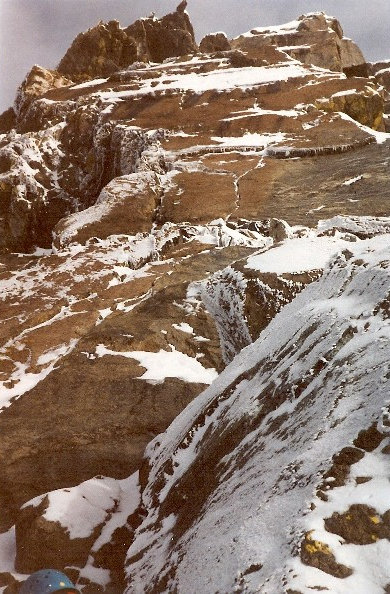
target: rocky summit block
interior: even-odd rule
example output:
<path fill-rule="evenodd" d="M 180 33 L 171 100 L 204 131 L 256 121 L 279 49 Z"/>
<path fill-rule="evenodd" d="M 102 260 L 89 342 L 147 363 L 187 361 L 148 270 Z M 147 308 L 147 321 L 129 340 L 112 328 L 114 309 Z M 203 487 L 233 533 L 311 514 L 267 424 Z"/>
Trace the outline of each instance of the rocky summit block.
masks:
<path fill-rule="evenodd" d="M 135 41 L 129 38 L 120 26 L 118 21 L 111 21 L 107 23 L 101 22 L 86 32 L 78 35 L 58 65 L 58 71 L 67 76 L 71 76 L 76 80 L 87 80 L 95 77 L 106 76 L 119 69 L 127 66 L 137 60 L 137 50 Z"/>
<path fill-rule="evenodd" d="M 141 19 L 132 24 L 125 30 L 128 36 L 136 40 L 138 60 L 157 62 L 163 62 L 166 58 L 196 53 L 198 48 L 195 41 L 194 32 L 191 22 L 188 15 L 185 10 L 188 2 L 184 1 L 177 8 L 175 12 L 167 15 L 159 19 L 152 17 Z"/>
<path fill-rule="evenodd" d="M 120 69 L 126 68 L 135 61 L 160 62 L 169 57 L 191 54 L 197 51 L 192 25 L 182 3 L 175 12 L 158 19 L 153 16 L 141 19 L 137 21 L 125 29 L 121 28 L 118 21 L 102 22 L 85 32 L 78 35 L 58 65 L 59 72 L 78 81 L 107 76 Z"/>
<path fill-rule="evenodd" d="M 345 71 L 365 64 L 364 56 L 356 44 L 351 40 L 344 37 L 342 28 L 338 20 L 323 13 L 312 13 L 302 16 L 288 24 L 275 27 L 256 28 L 247 33 L 236 38 L 231 41 L 231 46 L 254 55 L 263 47 L 269 45 L 275 45 L 292 57 L 305 63 L 336 71 Z"/>

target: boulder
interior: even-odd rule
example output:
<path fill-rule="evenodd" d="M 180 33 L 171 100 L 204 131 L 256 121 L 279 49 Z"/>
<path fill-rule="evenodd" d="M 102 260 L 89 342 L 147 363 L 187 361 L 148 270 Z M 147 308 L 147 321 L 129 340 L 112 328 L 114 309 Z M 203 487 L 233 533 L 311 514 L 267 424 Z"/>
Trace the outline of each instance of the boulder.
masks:
<path fill-rule="evenodd" d="M 78 35 L 58 65 L 58 70 L 62 75 L 71 76 L 75 81 L 87 80 L 92 78 L 107 77 L 119 70 L 124 69 L 136 61 L 155 62 L 161 62 L 167 58 L 189 54 L 197 51 L 193 29 L 188 15 L 184 9 L 185 5 L 181 3 L 175 12 L 158 19 L 153 16 L 141 19 L 124 29 L 115 20 L 105 23 L 101 21 L 94 27 L 85 32 Z"/>
<path fill-rule="evenodd" d="M 109 514 L 115 509 L 116 503 L 120 496 L 120 488 L 115 480 L 102 477 L 96 477 L 73 488 L 63 489 L 41 496 L 29 502 L 20 510 L 15 527 L 17 551 L 15 566 L 20 573 L 31 573 L 45 567 L 61 570 L 68 566 L 82 568 L 87 564 L 89 552 Z"/>
<path fill-rule="evenodd" d="M 387 105 L 388 105 L 390 97 L 390 67 L 382 69 L 375 73 L 375 79 L 378 83 L 380 85 L 384 87 L 387 101 Z"/>
<path fill-rule="evenodd" d="M 54 230 L 55 246 L 60 247 L 75 242 L 84 244 L 87 240 L 93 237 L 104 239 L 113 234 L 133 234 L 150 230 L 153 223 L 153 215 L 157 205 L 159 196 L 159 187 L 157 176 L 152 173 L 136 173 L 115 178 L 103 189 L 95 205 L 81 212 L 73 214 L 60 221 Z"/>
<path fill-rule="evenodd" d="M 340 41 L 341 63 L 343 70 L 350 68 L 357 67 L 361 66 L 362 67 L 366 65 L 364 56 L 362 52 L 355 42 L 347 38 L 342 37 Z"/>
<path fill-rule="evenodd" d="M 222 51 L 227 51 L 231 49 L 231 46 L 229 42 L 225 33 L 221 32 L 216 33 L 208 34 L 201 40 L 199 47 L 200 51 L 206 53 L 210 53 Z"/>
<path fill-rule="evenodd" d="M 383 94 L 376 85 L 369 83 L 360 91 L 355 90 L 341 91 L 333 94 L 328 98 L 320 99 L 316 102 L 316 106 L 324 110 L 332 112 L 343 112 L 355 120 L 375 130 L 384 131 L 383 115 L 384 107 L 384 99 Z"/>

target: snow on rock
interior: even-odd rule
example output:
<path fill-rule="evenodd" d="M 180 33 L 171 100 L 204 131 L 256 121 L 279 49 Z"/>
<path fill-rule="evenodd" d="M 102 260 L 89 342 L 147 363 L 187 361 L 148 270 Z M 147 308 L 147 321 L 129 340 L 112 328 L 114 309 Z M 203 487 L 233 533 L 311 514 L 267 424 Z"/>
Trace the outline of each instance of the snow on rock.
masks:
<path fill-rule="evenodd" d="M 103 523 L 108 511 L 114 507 L 115 501 L 119 498 L 120 488 L 115 479 L 103 478 L 94 478 L 76 487 L 54 491 L 47 495 L 48 500 L 46 509 L 42 517 L 50 522 L 58 522 L 68 534 L 70 539 L 90 537 L 96 527 Z M 28 502 L 26 506 L 38 507 L 46 496 L 45 494 Z"/>
<path fill-rule="evenodd" d="M 104 101 L 115 100 L 130 97 L 138 97 L 148 94 L 155 94 L 162 91 L 191 91 L 195 93 L 204 93 L 211 90 L 223 92 L 239 87 L 249 89 L 262 84 L 307 76 L 310 71 L 304 66 L 298 62 L 292 63 L 285 62 L 275 67 L 267 67 L 227 68 L 204 73 L 199 73 L 195 78 L 193 74 L 172 74 L 165 76 L 163 80 L 158 78 L 148 80 L 139 89 L 118 91 L 100 91 L 95 94 Z M 318 78 L 326 74 L 318 72 Z"/>
<path fill-rule="evenodd" d="M 238 246 L 245 246 L 253 248 L 269 248 L 272 244 L 272 239 L 266 237 L 259 232 L 243 228 L 241 229 L 235 229 L 231 227 L 222 219 L 217 219 L 205 225 L 188 225 L 180 226 L 185 234 L 191 240 L 206 244 L 212 245 L 217 247 Z"/>
<path fill-rule="evenodd" d="M 362 179 L 363 179 L 363 175 L 360 175 L 349 179 L 344 182 L 343 181 L 343 185 L 349 186 L 353 184 L 354 184 Z"/>
<path fill-rule="evenodd" d="M 115 540 L 115 532 L 119 527 L 123 528 L 129 515 L 133 513 L 139 503 L 138 472 L 127 479 L 119 480 L 101 476 L 90 479 L 77 486 L 54 491 L 31 500 L 23 506 L 16 525 L 16 543 L 17 547 L 16 566 L 28 572 L 34 571 L 44 566 L 48 567 L 69 565 L 79 569 L 79 576 L 88 582 L 105 586 L 110 582 L 110 568 L 96 565 L 94 557 L 103 547 Z M 8 571 L 14 570 L 12 565 L 15 549 L 15 528 L 0 537 L 8 548 Z"/>
<path fill-rule="evenodd" d="M 198 288 L 198 292 L 204 304 L 216 323 L 219 334 L 223 358 L 225 362 L 230 362 L 239 351 L 253 341 L 274 316 L 308 284 L 318 278 L 329 261 L 335 254 L 349 247 L 351 241 L 357 241 L 356 236 L 335 231 L 336 235 L 318 237 L 318 231 L 310 230 L 298 230 L 302 237 L 294 237 L 295 230 L 289 226 L 282 241 L 251 256 L 241 264 L 237 263 L 213 275 Z M 270 233 L 274 233 L 276 222 L 282 225 L 283 221 L 270 222 Z M 194 290 L 190 286 L 189 293 Z"/>
<path fill-rule="evenodd" d="M 297 273 L 319 269 L 323 269 L 331 257 L 336 253 L 349 245 L 349 242 L 339 238 L 319 237 L 306 237 L 302 238 L 295 238 L 287 240 L 281 244 L 263 253 L 251 256 L 248 259 L 247 267 L 253 269 L 263 272 L 273 272 L 278 274 L 289 273 Z"/>
<path fill-rule="evenodd" d="M 332 456 L 355 439 L 360 430 L 378 421 L 390 388 L 388 361 L 390 354 L 390 328 L 388 315 L 390 238 L 390 234 L 352 243 L 331 261 L 320 280 L 310 285 L 277 315 L 255 343 L 242 350 L 216 381 L 175 420 L 166 432 L 155 439 L 147 448 L 149 475 L 144 480 L 142 502 L 147 514 L 128 553 L 128 593 L 178 590 L 183 593 L 219 591 L 281 592 L 288 579 L 288 572 L 299 551 L 300 539 L 306 528 L 305 516 L 314 491 Z M 367 569 L 356 546 L 348 561 L 357 582 L 362 575 L 372 586 L 367 591 L 378 591 L 385 577 Z M 340 588 L 341 578 L 321 574 L 321 583 L 332 592 L 353 591 Z M 387 559 L 387 548 L 374 543 L 371 558 Z M 383 495 L 371 490 L 371 506 Z M 379 514 L 387 506 L 378 503 Z"/>
<path fill-rule="evenodd" d="M 147 370 L 138 378 L 154 384 L 163 382 L 167 378 L 173 377 L 191 383 L 211 384 L 218 375 L 217 371 L 213 368 L 205 369 L 197 358 L 191 357 L 181 352 L 176 350 L 174 346 L 170 345 L 171 351 L 160 350 L 156 353 L 144 351 L 134 351 L 124 352 L 111 350 L 100 344 L 96 348 L 96 355 L 100 357 L 109 355 L 114 356 L 120 356 L 137 360 L 140 366 Z"/>
<path fill-rule="evenodd" d="M 15 528 L 11 527 L 7 532 L 0 534 L 0 573 L 8 572 L 11 573 L 15 571 L 14 565 L 16 552 L 15 537 Z"/>
<path fill-rule="evenodd" d="M 227 268 L 215 274 L 200 287 L 200 296 L 207 310 L 212 316 L 216 323 L 220 339 L 221 348 L 223 359 L 226 363 L 230 362 L 238 351 L 252 342 L 246 319 L 244 310 L 245 296 L 247 285 L 247 280 L 242 273 L 231 267 Z M 192 286 L 189 290 L 191 293 Z"/>
<path fill-rule="evenodd" d="M 327 587 L 328 591 L 346 594 L 353 592 L 359 594 L 379 594 L 387 589 L 390 579 L 390 572 L 386 559 L 390 552 L 389 529 L 387 522 L 389 506 L 390 487 L 389 482 L 390 469 L 388 453 L 384 453 L 389 448 L 388 439 L 384 442 L 384 435 L 378 434 L 380 445 L 372 451 L 350 450 L 344 453 L 344 458 L 351 457 L 353 462 L 349 470 L 349 475 L 341 485 L 335 477 L 329 476 L 326 495 L 316 496 L 313 501 L 313 510 L 308 513 L 304 521 L 306 540 L 302 546 L 304 552 L 300 559 L 294 559 L 290 562 L 291 574 L 288 585 L 304 594 Z M 306 553 L 310 543 L 322 543 L 323 549 L 331 551 L 340 567 L 348 568 L 350 574 L 342 579 L 330 575 L 309 563 L 310 557 Z"/>
<path fill-rule="evenodd" d="M 315 12 L 302 15 L 298 19 L 281 25 L 264 27 L 257 27 L 233 40 L 231 44 L 233 48 L 240 49 L 249 53 L 271 45 L 275 46 L 289 55 L 305 63 L 336 71 L 364 65 L 365 61 L 363 54 L 354 42 L 344 36 L 340 23 L 333 17 L 327 15 L 323 12 Z"/>
<path fill-rule="evenodd" d="M 194 334 L 194 329 L 188 324 L 184 322 L 183 322 L 179 324 L 172 324 L 172 326 L 176 329 L 189 334 Z"/>
<path fill-rule="evenodd" d="M 78 341 L 77 339 L 72 339 L 69 344 L 63 344 L 51 350 L 47 351 L 37 358 L 36 365 L 42 369 L 36 372 L 30 371 L 31 362 L 24 363 L 18 361 L 14 361 L 14 370 L 9 376 L 6 381 L 0 381 L 0 410 L 9 407 L 13 401 L 34 388 L 37 384 L 45 379 L 55 368 L 57 363 L 74 349 Z M 4 360 L 8 358 L 4 354 L 13 343 L 10 339 L 11 344 L 7 344 L 0 349 L 0 357 Z M 18 350 L 23 350 L 21 343 L 17 343 Z"/>
<path fill-rule="evenodd" d="M 299 24 L 300 24 L 298 20 L 294 20 L 287 23 L 280 25 L 276 25 L 268 27 L 257 27 L 243 34 L 242 36 L 249 37 L 255 36 L 261 34 L 273 34 L 282 32 L 285 33 L 291 32 L 292 33 L 296 33 L 298 29 Z"/>
<path fill-rule="evenodd" d="M 341 112 L 339 114 L 342 119 L 346 121 L 350 121 L 355 123 L 362 131 L 366 132 L 374 137 L 377 144 L 382 144 L 390 140 L 390 133 L 385 132 L 376 130 L 358 122 L 358 121 L 353 119 L 350 115 L 345 113 Z"/>
<path fill-rule="evenodd" d="M 241 147 L 239 146 L 248 147 L 257 147 L 266 148 L 267 146 L 282 142 L 286 138 L 286 134 L 282 133 L 269 134 L 249 133 L 248 132 L 243 135 L 236 137 L 212 137 L 211 139 L 224 147 Z"/>
<path fill-rule="evenodd" d="M 369 238 L 379 234 L 385 234 L 390 232 L 390 217 L 358 217 L 338 215 L 330 219 L 324 220 L 320 220 L 318 224 L 318 231 L 320 235 L 323 234 L 333 235 L 342 232 L 351 233 L 360 238 Z"/>

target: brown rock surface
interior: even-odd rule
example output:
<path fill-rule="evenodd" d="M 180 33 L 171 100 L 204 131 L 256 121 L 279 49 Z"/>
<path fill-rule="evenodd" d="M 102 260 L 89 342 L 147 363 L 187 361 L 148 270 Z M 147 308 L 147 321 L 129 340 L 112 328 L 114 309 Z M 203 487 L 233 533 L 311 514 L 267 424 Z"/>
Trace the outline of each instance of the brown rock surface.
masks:
<path fill-rule="evenodd" d="M 199 45 L 199 50 L 204 53 L 210 53 L 230 50 L 231 46 L 227 38 L 226 34 L 219 32 L 206 35 L 201 41 Z"/>
<path fill-rule="evenodd" d="M 78 278 L 80 294 L 78 302 L 76 285 L 67 289 L 73 296 L 66 340 L 78 339 L 77 347 L 73 342 L 73 352 L 56 364 L 56 369 L 1 414 L 0 422 L 3 438 L 0 452 L 3 474 L 1 498 L 3 507 L 12 517 L 17 507 L 37 494 L 64 486 L 72 485 L 96 474 L 125 477 L 137 469 L 145 446 L 151 437 L 162 431 L 205 385 L 190 383 L 174 378 L 168 378 L 161 384 L 149 383 L 139 379 L 143 372 L 136 360 L 120 355 L 121 351 L 153 351 L 176 349 L 192 357 L 202 354 L 202 367 L 222 368 L 216 330 L 209 316 L 202 308 L 186 314 L 186 289 L 188 282 L 200 279 L 223 264 L 248 252 L 248 248 L 232 248 L 217 252 L 190 256 L 185 252 L 181 261 L 178 250 L 177 262 L 154 266 L 147 275 L 131 282 L 123 282 L 103 290 L 107 272 L 95 274 L 95 284 L 90 284 L 93 276 L 85 266 L 85 257 L 76 256 L 85 277 L 90 279 L 87 285 Z M 34 332 L 27 330 L 27 343 L 17 326 L 13 328 L 19 359 L 32 348 L 38 367 L 30 370 L 36 372 L 45 368 L 56 345 L 65 343 L 63 332 L 54 333 L 56 316 L 42 324 L 42 337 L 39 341 Z M 111 307 L 115 313 L 95 327 L 98 311 Z M 100 343 L 118 355 L 96 356 L 95 352 Z M 193 335 L 172 326 L 185 321 L 195 329 Z M 44 284 L 34 300 L 34 311 L 41 299 L 46 300 Z M 99 290 L 99 305 L 87 296 Z M 78 276 L 73 274 L 62 277 L 65 284 Z M 53 273 L 52 283 L 58 286 L 58 272 Z M 21 308 L 28 313 L 26 300 Z M 17 390 L 18 381 L 10 387 Z M 8 321 L 8 336 L 12 327 Z M 25 326 L 31 327 L 31 319 Z"/>
<path fill-rule="evenodd" d="M 82 567 L 87 563 L 88 553 L 97 536 L 93 534 L 88 538 L 70 538 L 65 529 L 57 522 L 49 521 L 44 518 L 44 513 L 48 505 L 47 497 L 38 506 L 28 505 L 21 510 L 16 525 L 17 554 L 15 564 L 17 570 L 21 573 L 31 573 L 45 567 L 61 570 L 68 565 Z"/>
<path fill-rule="evenodd" d="M 95 205 L 83 211 L 83 215 L 76 213 L 60 221 L 54 230 L 56 247 L 64 246 L 72 242 L 84 244 L 88 239 L 95 236 L 101 239 L 106 239 L 109 235 L 132 234 L 149 231 L 153 223 L 155 210 L 159 202 L 160 190 L 156 174 L 152 173 L 146 174 L 132 174 L 114 178 L 102 191 Z"/>
<path fill-rule="evenodd" d="M 241 349 L 255 340 L 279 311 L 307 285 L 321 276 L 322 270 L 278 274 L 247 269 L 246 258 L 254 250 L 309 233 L 307 228 L 291 229 L 287 223 L 305 226 L 334 216 L 315 233 L 357 241 L 389 230 L 388 222 L 378 219 L 360 223 L 356 215 L 384 216 L 388 213 L 390 148 L 378 131 L 382 131 L 386 96 L 373 79 L 352 77 L 367 65 L 353 42 L 345 39 L 338 21 L 318 14 L 300 18 L 290 31 L 257 30 L 230 43 L 219 33 L 204 38 L 199 55 L 184 1 L 167 17 L 141 19 L 125 30 L 115 21 L 100 24 L 77 38 L 60 64 L 60 71 L 78 81 L 103 76 L 109 78 L 75 86 L 61 74 L 34 67 L 17 98 L 18 120 L 10 113 L 0 121 L 6 133 L 0 137 L 0 378 L 1 393 L 0 440 L 2 529 L 6 530 L 17 520 L 18 569 L 31 572 L 43 560 L 52 567 L 83 566 L 97 532 L 84 539 L 71 539 L 63 526 L 45 519 L 45 505 L 19 508 L 33 496 L 77 484 L 99 473 L 122 478 L 139 469 L 146 444 L 167 426 Z M 264 401 L 238 422 L 236 434 L 227 431 L 183 478 L 161 513 L 181 511 L 174 535 L 183 534 L 211 494 L 223 453 L 229 453 L 269 413 L 263 436 L 287 440 L 292 436 L 287 413 L 277 414 L 280 403 L 300 407 L 304 424 L 309 401 L 298 402 L 305 389 L 326 367 L 321 357 L 302 375 L 290 382 L 291 365 L 281 373 L 279 386 L 271 379 L 263 391 Z M 379 444 L 377 432 L 371 428 L 334 456 L 320 486 L 325 500 L 328 486 L 343 487 L 355 462 Z M 96 553 L 95 563 L 116 573 L 124 591 L 124 557 L 143 510 Z M 175 352 L 181 361 L 200 366 L 204 374 L 188 382 L 176 361 L 177 373 L 151 382 L 143 355 L 168 357 Z M 344 578 L 351 570 L 338 562 L 328 546 L 307 533 L 302 561 Z M 283 468 L 274 489 L 285 483 L 291 491 L 302 484 L 298 468 Z M 263 566 L 255 559 L 239 570 L 236 586 L 241 589 Z M 205 484 L 194 493 L 193 486 L 206 458 Z M 82 577 L 85 592 L 99 592 L 101 587 Z M 263 363 L 265 375 L 280 358 L 279 354 Z M 347 519 L 328 519 L 339 532 Z M 230 388 L 251 380 L 252 369 Z M 33 251 L 37 245 L 48 250 L 34 254 L 10 253 Z M 317 330 L 309 327 L 298 348 Z M 148 469 L 143 463 L 141 477 L 144 486 Z M 355 484 L 364 484 L 369 476 L 358 476 Z M 239 453 L 239 463 L 245 463 L 247 452 Z M 118 566 L 106 560 L 118 554 Z M 216 409 L 199 416 L 199 424 Z M 167 465 L 165 478 L 175 470 Z M 168 588 L 162 575 L 159 587 Z"/>
<path fill-rule="evenodd" d="M 12 106 L 10 108 L 3 112 L 0 116 L 0 134 L 6 133 L 16 126 L 16 115 L 14 110 Z"/>
<path fill-rule="evenodd" d="M 189 221 L 195 223 L 203 223 L 221 217 L 225 217 L 235 209 L 236 198 L 233 176 L 203 171 L 178 173 L 172 180 L 172 187 L 165 191 L 157 214 L 159 222 L 174 221 L 172 222 Z"/>
<path fill-rule="evenodd" d="M 32 101 L 37 98 L 42 96 L 51 89 L 60 88 L 72 84 L 72 80 L 69 78 L 64 76 L 61 72 L 54 70 L 49 70 L 37 65 L 34 65 L 30 72 L 26 76 L 18 90 L 14 106 L 17 117 L 21 119 L 27 110 Z"/>
<path fill-rule="evenodd" d="M 59 72 L 76 80 L 87 80 L 91 78 L 105 77 L 119 69 L 129 65 L 137 60 L 137 49 L 135 41 L 129 37 L 120 26 L 118 21 L 111 21 L 107 23 L 101 22 L 86 32 L 78 35 L 58 65 Z"/>
<path fill-rule="evenodd" d="M 125 30 L 129 37 L 135 39 L 137 48 L 137 60 L 157 62 L 163 62 L 166 58 L 191 54 L 197 51 L 197 47 L 195 42 L 194 31 L 188 15 L 185 11 L 186 3 L 182 2 L 177 8 L 175 12 L 158 19 L 151 17 L 139 20 Z"/>
<path fill-rule="evenodd" d="M 248 34 L 235 38 L 231 43 L 233 48 L 240 49 L 250 54 L 255 53 L 263 46 L 272 45 L 279 47 L 293 58 L 305 63 L 336 71 L 340 71 L 366 63 L 363 54 L 354 42 L 343 37 L 343 32 L 340 24 L 337 20 L 322 13 L 312 13 L 298 17 L 298 20 L 276 28 L 265 28 L 254 29 Z"/>
<path fill-rule="evenodd" d="M 310 534 L 307 534 L 301 548 L 301 560 L 305 565 L 309 565 L 318 569 L 335 577 L 342 578 L 346 578 L 352 574 L 352 569 L 337 562 L 329 546 L 319 541 L 312 539 Z"/>
<path fill-rule="evenodd" d="M 365 545 L 370 544 L 384 538 L 390 540 L 390 527 L 387 521 L 374 508 L 361 504 L 352 504 L 344 514 L 335 513 L 329 518 L 325 519 L 325 529 L 342 537 L 346 543 L 350 543 L 358 545 Z"/>

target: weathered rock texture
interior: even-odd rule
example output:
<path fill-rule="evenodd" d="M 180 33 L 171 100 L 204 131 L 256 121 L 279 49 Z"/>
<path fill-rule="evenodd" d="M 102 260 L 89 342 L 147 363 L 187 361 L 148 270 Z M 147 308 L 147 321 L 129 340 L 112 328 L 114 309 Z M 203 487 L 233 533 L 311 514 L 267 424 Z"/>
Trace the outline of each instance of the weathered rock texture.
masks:
<path fill-rule="evenodd" d="M 339 588 L 354 588 L 371 574 L 359 562 L 368 554 L 385 558 L 379 551 L 388 546 L 388 501 L 374 495 L 376 485 L 382 484 L 382 464 L 388 464 L 388 438 L 375 429 L 380 436 L 368 455 L 362 450 L 358 457 L 343 457 L 347 467 L 345 486 L 335 486 L 328 501 L 312 495 L 315 486 L 342 444 L 353 442 L 361 428 L 380 422 L 382 404 L 387 398 L 390 378 L 386 361 L 390 345 L 387 335 L 380 350 L 376 351 L 376 329 L 383 323 L 388 327 L 388 314 L 382 319 L 382 307 L 388 303 L 388 235 L 363 244 L 355 243 L 338 255 L 318 282 L 311 285 L 277 315 L 257 341 L 242 351 L 208 390 L 174 422 L 166 433 L 149 444 L 144 468 L 141 474 L 143 516 L 128 554 L 128 592 L 182 591 L 188 593 L 195 590 L 297 592 L 326 589 L 335 592 Z M 366 297 L 352 308 L 337 306 L 358 294 L 364 285 Z M 349 497 L 364 502 L 365 493 L 372 493 L 371 505 L 348 505 Z M 372 583 L 387 585 L 388 571 L 378 571 Z M 356 478 L 364 469 L 371 472 L 372 485 Z M 299 535 L 304 528 L 306 532 L 299 559 Z M 365 331 L 356 326 L 362 315 L 365 321 Z M 327 483 L 330 492 L 334 476 L 329 476 Z M 374 352 L 376 363 L 369 363 Z"/>
<path fill-rule="evenodd" d="M 18 118 L 22 119 L 31 103 L 37 98 L 42 96 L 47 92 L 52 89 L 58 88 L 72 84 L 72 80 L 64 76 L 60 72 L 43 68 L 37 65 L 35 65 L 27 75 L 18 90 L 14 105 L 14 109 Z"/>
<path fill-rule="evenodd" d="M 195 41 L 193 28 L 188 15 L 185 11 L 186 2 L 182 2 L 178 7 L 176 11 L 159 19 L 153 17 L 139 20 L 125 30 L 129 37 L 135 39 L 137 50 L 137 60 L 156 62 L 162 62 L 167 58 L 191 54 L 197 51 L 197 46 Z"/>
<path fill-rule="evenodd" d="M 227 51 L 231 49 L 231 46 L 227 37 L 225 33 L 220 32 L 206 35 L 201 41 L 199 47 L 200 51 L 206 53 L 210 53 L 222 51 Z"/>
<path fill-rule="evenodd" d="M 309 427 L 317 394 L 302 396 L 320 377 L 322 386 L 333 379 L 339 400 L 331 400 L 332 390 L 321 392 L 321 419 L 331 419 L 315 429 L 314 443 L 341 420 L 335 417 L 343 389 L 370 376 L 367 370 L 348 381 L 349 343 L 357 333 L 363 341 L 372 334 L 383 347 L 375 362 L 387 353 L 387 335 L 375 329 L 387 325 L 388 311 L 386 254 L 374 264 L 389 231 L 390 149 L 384 132 L 387 91 L 378 84 L 384 74 L 378 67 L 375 78 L 352 77 L 364 67 L 360 52 L 343 35 L 339 22 L 322 14 L 308 15 L 279 29 L 257 29 L 229 43 L 221 33 L 205 37 L 198 53 L 184 0 L 174 13 L 160 19 L 150 16 L 123 30 L 117 22 L 101 23 L 75 40 L 56 72 L 34 67 L 19 91 L 15 109 L 1 116 L 0 159 L 0 462 L 3 473 L 0 488 L 0 547 L 11 547 L 16 524 L 17 571 L 30 572 L 44 564 L 68 570 L 86 594 L 118 594 L 130 586 L 141 592 L 175 591 L 186 565 L 173 563 L 175 552 L 193 566 L 183 542 L 190 530 L 189 521 L 199 522 L 220 477 L 240 477 L 239 471 L 277 439 L 287 440 L 269 457 L 283 471 L 266 495 L 248 480 L 260 506 L 274 505 L 276 492 L 298 493 L 303 484 L 318 491 L 317 507 L 325 503 L 332 471 L 335 490 L 356 479 L 346 434 L 354 439 L 367 422 L 377 423 L 377 408 L 364 412 L 360 402 L 373 407 L 387 385 L 388 375 L 376 380 L 376 389 L 350 410 L 353 428 L 318 457 L 322 466 L 306 474 L 280 453 L 296 452 L 296 439 L 310 449 Z M 145 446 L 171 423 L 231 361 L 222 390 L 215 387 L 213 404 L 198 413 L 181 446 L 184 457 L 161 465 L 149 447 L 147 461 L 142 462 Z M 353 580 L 352 566 L 339 558 L 339 552 L 297 520 L 291 527 L 299 572 L 316 566 Z M 232 578 L 227 568 L 213 591 L 250 591 L 267 561 L 245 550 L 246 564 L 238 566 Z M 167 530 L 166 566 L 157 568 L 153 559 L 154 541 L 145 552 L 139 538 L 150 539 L 145 513 L 156 531 Z M 246 388 L 252 403 L 246 414 L 224 424 L 224 406 Z M 345 534 L 345 509 L 322 510 L 334 534 Z M 242 375 L 237 373 L 256 340 L 265 353 Z M 294 336 L 288 311 L 298 311 L 304 295 L 315 295 L 296 317 L 303 321 Z M 356 441 L 355 450 L 379 447 L 374 429 Z M 193 468 L 184 467 L 192 437 L 200 437 Z M 380 528 L 372 533 L 384 542 L 387 509 L 377 509 Z M 214 553 L 213 543 L 206 576 L 227 559 Z M 367 526 L 367 509 L 351 509 L 355 524 Z M 6 566 L 2 580 L 15 590 L 15 568 Z M 357 486 L 371 480 L 364 465 L 356 476 Z M 355 318 L 364 297 L 359 319 L 341 315 L 353 301 Z M 133 577 L 126 578 L 125 560 L 129 546 Z M 183 469 L 176 492 L 167 482 Z M 326 351 L 327 328 L 338 349 Z M 139 469 L 143 494 L 140 508 L 136 474 Z M 265 459 L 249 476 L 261 477 Z M 159 507 L 154 507 L 163 484 L 167 485 Z M 265 385 L 256 385 L 259 364 Z M 200 590 L 192 584 L 183 588 L 184 594 Z M 148 557 L 151 569 L 144 578 L 144 562 Z M 300 352 L 299 364 L 292 366 L 291 357 Z M 215 426 L 201 433 L 210 417 Z M 58 500 L 68 512 L 58 515 Z M 301 590 L 293 579 L 290 590 Z"/>
<path fill-rule="evenodd" d="M 193 29 L 187 14 L 180 4 L 175 13 L 167 15 L 160 19 L 153 17 L 141 19 L 125 29 L 121 28 L 118 21 L 102 22 L 87 31 L 78 35 L 57 67 L 59 72 L 76 80 L 85 80 L 101 76 L 105 77 L 138 61 L 162 62 L 166 58 L 193 53 L 197 51 Z"/>
<path fill-rule="evenodd" d="M 107 76 L 118 69 L 123 68 L 137 60 L 137 49 L 135 40 L 130 38 L 120 26 L 118 21 L 111 21 L 107 23 L 101 22 L 86 32 L 78 35 L 67 52 L 58 65 L 58 71 L 67 76 L 71 76 L 76 80 L 82 80 L 102 76 Z"/>
<path fill-rule="evenodd" d="M 362 67 L 365 63 L 364 56 L 356 44 L 343 36 L 343 30 L 337 19 L 328 16 L 323 13 L 314 13 L 301 16 L 298 20 L 279 27 L 261 28 L 251 30 L 250 34 L 238 37 L 231 42 L 232 47 L 254 54 L 265 46 L 270 45 L 276 45 L 292 57 L 304 63 L 310 64 L 331 70 L 351 72 L 351 68 Z"/>
<path fill-rule="evenodd" d="M 35 246 L 50 247 L 51 231 L 63 216 L 93 205 L 106 185 L 117 177 L 151 171 L 167 177 L 142 215 L 144 223 L 137 227 L 136 218 L 129 230 L 133 232 L 144 230 L 155 222 L 176 221 L 206 222 L 218 217 L 261 218 L 264 205 L 258 194 L 269 188 L 268 180 L 285 167 L 283 163 L 275 163 L 275 159 L 348 151 L 376 141 L 369 129 L 357 126 L 356 122 L 383 130 L 383 97 L 374 83 L 363 78 L 349 79 L 342 75 L 316 70 L 288 59 L 273 70 L 266 66 L 243 66 L 243 73 L 236 64 L 237 54 L 217 58 L 205 58 L 183 63 L 178 60 L 156 67 L 141 66 L 107 82 L 54 89 L 33 101 L 17 120 L 17 132 L 3 138 L 0 144 L 1 172 L 0 176 L 2 241 L 0 248 L 27 251 Z M 199 92 L 196 85 L 186 88 L 189 74 L 202 83 L 203 90 Z M 135 191 L 136 183 L 129 184 L 125 204 L 137 203 L 129 196 Z M 110 220 L 120 223 L 111 233 L 123 233 L 123 225 L 113 213 Z M 212 184 L 214 201 L 208 200 L 206 191 Z M 175 176 L 172 172 L 176 161 L 183 162 Z M 115 96 L 125 88 L 119 103 Z M 257 167 L 260 158 L 266 167 Z"/>

